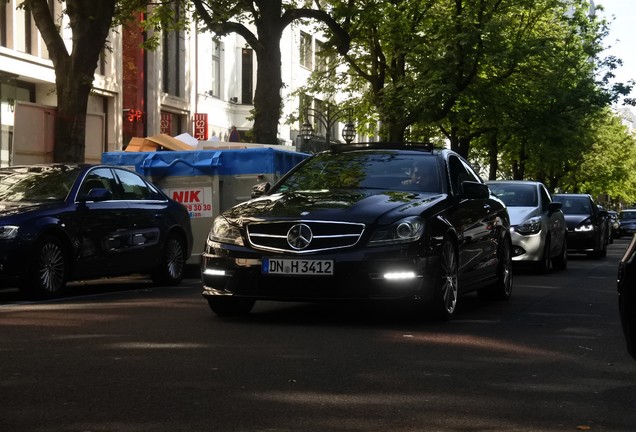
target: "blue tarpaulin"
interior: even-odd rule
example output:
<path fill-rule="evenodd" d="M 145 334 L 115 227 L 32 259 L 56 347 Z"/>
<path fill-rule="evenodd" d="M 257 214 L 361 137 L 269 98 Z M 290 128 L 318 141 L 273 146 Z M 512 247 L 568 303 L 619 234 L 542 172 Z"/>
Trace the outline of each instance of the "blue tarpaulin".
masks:
<path fill-rule="evenodd" d="M 269 148 L 257 148 L 222 150 L 167 151 L 147 152 L 107 152 L 102 154 L 102 162 L 110 165 L 134 167 L 135 171 L 145 176 L 156 179 L 166 176 L 220 176 L 244 174 L 256 174 L 267 173 L 279 176 L 283 175 L 297 164 L 309 156 L 309 154 L 267 147 Z"/>

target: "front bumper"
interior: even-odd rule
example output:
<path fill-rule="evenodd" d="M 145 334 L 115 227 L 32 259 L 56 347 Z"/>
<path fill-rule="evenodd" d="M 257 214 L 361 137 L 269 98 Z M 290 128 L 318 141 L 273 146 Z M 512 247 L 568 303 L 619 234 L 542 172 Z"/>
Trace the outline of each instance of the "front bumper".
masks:
<path fill-rule="evenodd" d="M 597 251 L 601 249 L 599 231 L 595 229 L 591 231 L 579 232 L 568 229 L 567 234 L 567 247 L 568 252 L 577 253 L 588 253 Z"/>
<path fill-rule="evenodd" d="M 0 286 L 9 286 L 14 285 L 17 280 L 25 275 L 29 262 L 29 257 L 27 252 L 29 246 L 21 241 L 21 240 L 14 240 L 0 241 Z"/>
<path fill-rule="evenodd" d="M 334 260 L 334 276 L 274 275 L 264 274 L 261 269 L 263 257 L 281 258 L 281 256 L 258 252 L 245 248 L 219 244 L 215 243 L 213 248 L 205 252 L 202 256 L 201 270 L 204 289 L 202 293 L 204 297 L 225 296 L 232 296 L 262 300 L 293 301 L 312 301 L 416 299 L 427 301 L 432 298 L 434 282 L 440 259 L 433 253 L 417 254 L 414 247 L 370 248 L 363 251 L 322 253 L 301 257 L 308 259 L 323 259 Z M 410 278 L 398 279 L 387 279 L 383 276 L 389 272 L 412 272 L 414 276 Z M 284 255 L 287 259 L 300 257 Z"/>
<path fill-rule="evenodd" d="M 513 247 L 513 261 L 530 262 L 538 262 L 542 260 L 545 246 L 545 237 L 544 230 L 541 230 L 538 234 L 524 235 L 520 234 L 513 229 L 512 227 L 510 231 L 511 235 L 511 239 Z"/>

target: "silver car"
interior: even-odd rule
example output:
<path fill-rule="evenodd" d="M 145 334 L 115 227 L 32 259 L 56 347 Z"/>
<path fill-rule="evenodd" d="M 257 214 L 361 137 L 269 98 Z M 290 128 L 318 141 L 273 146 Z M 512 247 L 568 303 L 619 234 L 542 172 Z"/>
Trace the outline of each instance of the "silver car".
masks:
<path fill-rule="evenodd" d="M 542 183 L 534 181 L 524 181 L 509 180 L 505 181 L 492 181 L 488 182 L 491 191 L 503 201 L 507 206 L 511 222 L 511 232 L 513 247 L 513 261 L 528 262 L 537 265 L 542 272 L 546 272 L 552 269 L 564 269 L 567 265 L 567 251 L 566 234 L 567 230 L 564 215 L 561 209 L 561 203 L 553 202 L 550 194 Z"/>

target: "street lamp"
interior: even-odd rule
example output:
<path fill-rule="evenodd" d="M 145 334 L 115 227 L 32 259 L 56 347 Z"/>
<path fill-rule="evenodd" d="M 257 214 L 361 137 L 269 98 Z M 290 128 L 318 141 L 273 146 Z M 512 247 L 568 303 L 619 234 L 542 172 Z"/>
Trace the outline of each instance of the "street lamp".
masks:
<path fill-rule="evenodd" d="M 351 143 L 355 138 L 356 134 L 354 124 L 351 120 L 351 108 L 343 108 L 334 112 L 329 105 L 325 113 L 312 108 L 307 107 L 304 111 L 304 122 L 301 126 L 299 134 L 304 140 L 310 140 L 314 135 L 314 130 L 312 125 L 309 121 L 309 117 L 310 113 L 316 119 L 324 126 L 326 131 L 325 136 L 325 142 L 328 149 L 331 139 L 331 130 L 335 124 L 347 114 L 348 121 L 345 125 L 342 132 L 342 136 L 347 144 Z"/>

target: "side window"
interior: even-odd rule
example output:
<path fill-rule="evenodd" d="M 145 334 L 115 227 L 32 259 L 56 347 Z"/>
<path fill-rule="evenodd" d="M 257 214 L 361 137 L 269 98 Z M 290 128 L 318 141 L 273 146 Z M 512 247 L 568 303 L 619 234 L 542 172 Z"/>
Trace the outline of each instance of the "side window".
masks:
<path fill-rule="evenodd" d="M 596 215 L 600 214 L 599 213 L 599 209 L 591 197 L 589 199 L 588 197 L 589 203 L 589 205 L 591 209 L 591 214 Z"/>
<path fill-rule="evenodd" d="M 109 190 L 115 194 L 115 180 L 110 169 L 104 168 L 99 168 L 90 171 L 85 177 L 79 190 L 79 195 L 87 195 L 92 189 L 101 188 Z"/>
<path fill-rule="evenodd" d="M 148 186 L 139 175 L 125 170 L 115 170 L 117 176 L 123 189 L 123 198 L 127 200 L 144 200 L 157 199 L 157 195 Z"/>
<path fill-rule="evenodd" d="M 541 199 L 542 205 L 542 211 L 547 211 L 548 206 L 552 201 L 550 194 L 547 191 L 543 185 L 541 185 L 540 188 Z"/>
<path fill-rule="evenodd" d="M 459 158 L 455 156 L 449 156 L 449 170 L 452 192 L 455 194 L 462 194 L 461 183 L 464 181 L 472 181 L 481 182 L 480 178 L 474 173 L 474 171 Z"/>

